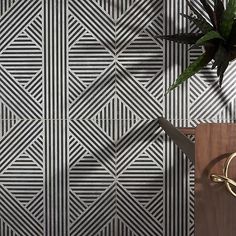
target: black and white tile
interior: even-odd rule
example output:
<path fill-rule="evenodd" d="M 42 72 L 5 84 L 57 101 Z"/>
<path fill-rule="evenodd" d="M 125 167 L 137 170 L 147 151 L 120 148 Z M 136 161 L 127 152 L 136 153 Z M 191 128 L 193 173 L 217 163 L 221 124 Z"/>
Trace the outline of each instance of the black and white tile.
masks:
<path fill-rule="evenodd" d="M 227 72 L 222 90 L 218 87 L 215 75 L 206 68 L 170 94 L 164 95 L 167 89 L 177 76 L 201 51 L 197 50 L 187 51 L 187 47 L 158 39 L 155 36 L 196 30 L 189 22 L 184 21 L 178 13 L 189 13 L 185 0 L 176 2 L 157 0 L 0 0 L 0 208 L 0 236 L 164 236 L 189 236 L 194 234 L 194 167 L 158 126 L 158 116 L 164 116 L 177 126 L 194 126 L 200 122 L 234 121 L 236 116 L 234 72 L 233 63 Z"/>

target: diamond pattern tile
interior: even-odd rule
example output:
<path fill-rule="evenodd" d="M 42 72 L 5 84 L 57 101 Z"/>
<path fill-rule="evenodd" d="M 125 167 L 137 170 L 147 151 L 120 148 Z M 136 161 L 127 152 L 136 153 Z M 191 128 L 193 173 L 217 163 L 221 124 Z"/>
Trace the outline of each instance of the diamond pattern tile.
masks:
<path fill-rule="evenodd" d="M 194 127 L 201 122 L 235 122 L 236 114 L 234 63 L 231 64 L 225 76 L 223 87 L 219 88 L 215 74 L 207 67 L 173 92 L 166 95 L 166 91 L 183 69 L 200 54 L 201 50 L 192 49 L 188 51 L 186 46 L 172 43 L 156 38 L 157 35 L 196 31 L 193 26 L 181 18 L 180 13 L 189 13 L 185 0 L 180 0 L 177 4 L 172 1 L 150 0 L 59 0 L 52 1 L 41 0 L 0 0 L 0 209 L 0 236 L 176 236 L 194 236 L 194 166 L 162 131 L 158 124 L 158 116 L 165 116 L 176 126 Z M 197 5 L 200 11 L 202 5 Z"/>

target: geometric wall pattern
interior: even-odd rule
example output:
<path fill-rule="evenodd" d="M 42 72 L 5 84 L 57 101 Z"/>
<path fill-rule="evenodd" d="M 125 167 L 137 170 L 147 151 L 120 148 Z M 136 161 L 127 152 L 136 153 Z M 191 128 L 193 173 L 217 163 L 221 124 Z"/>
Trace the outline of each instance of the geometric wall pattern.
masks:
<path fill-rule="evenodd" d="M 190 80 L 168 95 L 164 95 L 167 89 L 177 76 L 201 51 L 194 49 L 187 51 L 187 46 L 157 39 L 156 35 L 195 31 L 194 27 L 178 14 L 190 12 L 184 0 L 180 0 L 177 4 L 170 0 L 36 0 L 0 0 L 0 236 L 7 236 L 177 236 L 194 236 L 194 167 L 163 132 L 158 125 L 158 116 L 164 116 L 177 126 L 194 126 L 200 122 L 216 122 L 221 121 L 234 122 L 236 117 L 236 101 L 233 62 L 226 74 L 222 89 L 218 87 L 216 76 L 206 68 Z M 200 12 L 202 6 L 194 1 Z"/>

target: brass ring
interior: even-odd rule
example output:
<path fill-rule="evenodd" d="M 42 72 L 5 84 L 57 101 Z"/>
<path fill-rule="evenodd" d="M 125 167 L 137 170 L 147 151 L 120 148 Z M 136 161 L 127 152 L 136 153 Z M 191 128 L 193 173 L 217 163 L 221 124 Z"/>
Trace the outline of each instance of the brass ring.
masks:
<path fill-rule="evenodd" d="M 231 162 L 236 156 L 236 152 L 232 154 L 226 159 L 226 160 L 224 164 L 223 171 L 223 175 L 211 174 L 211 180 L 216 183 L 225 183 L 226 186 L 229 192 L 235 197 L 236 197 L 236 192 L 234 192 L 231 186 L 235 186 L 236 188 L 236 181 L 233 180 L 228 177 L 228 174 L 229 166 Z"/>

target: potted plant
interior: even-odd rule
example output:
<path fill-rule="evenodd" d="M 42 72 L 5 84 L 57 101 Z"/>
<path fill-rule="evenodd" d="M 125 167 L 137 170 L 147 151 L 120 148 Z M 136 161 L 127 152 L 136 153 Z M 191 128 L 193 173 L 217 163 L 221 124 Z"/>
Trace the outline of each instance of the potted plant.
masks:
<path fill-rule="evenodd" d="M 199 71 L 211 61 L 214 60 L 212 67 L 212 69 L 217 68 L 217 74 L 219 78 L 219 82 L 220 86 L 222 85 L 223 77 L 226 70 L 230 62 L 236 58 L 236 0 L 228 0 L 226 8 L 224 6 L 221 0 L 214 0 L 214 7 L 210 6 L 207 0 L 199 0 L 202 4 L 205 11 L 209 17 L 210 23 L 197 11 L 191 3 L 187 1 L 190 8 L 195 15 L 193 16 L 182 14 L 181 15 L 194 23 L 199 29 L 199 33 L 192 33 L 171 35 L 157 36 L 157 37 L 173 41 L 179 43 L 194 45 L 200 47 L 204 46 L 204 53 L 201 55 L 180 74 L 175 82 L 171 86 L 168 90 L 167 93 L 176 88 L 185 81 Z"/>

